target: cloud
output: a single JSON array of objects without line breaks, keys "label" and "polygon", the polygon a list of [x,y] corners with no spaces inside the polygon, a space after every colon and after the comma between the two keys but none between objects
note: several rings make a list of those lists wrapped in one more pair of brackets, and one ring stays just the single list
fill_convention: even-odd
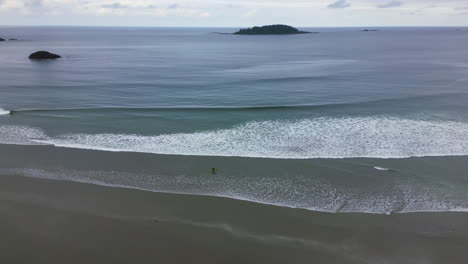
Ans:
[{"label": "cloud", "polygon": [[337,1],[333,3],[328,5],[328,8],[346,8],[352,5],[346,0],[337,0]]},{"label": "cloud", "polygon": [[[187,26],[200,26],[204,27],[215,26],[237,27],[278,23],[295,25],[324,26],[361,26],[365,25],[396,26],[468,26],[468,0],[254,0],[201,0],[197,1],[191,0],[0,0],[0,24],[6,24],[33,25],[37,24],[70,25],[104,25]],[[330,12],[345,12],[346,16],[330,16]]]},{"label": "cloud", "polygon": [[172,3],[174,4],[171,4],[167,7],[170,9],[175,9],[179,8],[179,5],[176,3]]},{"label": "cloud", "polygon": [[428,5],[430,6],[426,6],[418,9],[411,12],[410,11],[410,15],[418,15],[424,11],[428,9],[437,8],[437,5]]},{"label": "cloud", "polygon": [[114,3],[110,4],[105,4],[101,5],[102,8],[115,9],[123,9],[129,7],[127,6],[117,2]]},{"label": "cloud", "polygon": [[398,7],[403,5],[403,2],[399,1],[390,1],[390,2],[383,4],[378,5],[377,7],[380,8],[391,8]]},{"label": "cloud", "polygon": [[26,0],[28,1],[24,1],[24,6],[32,9],[38,9],[43,7],[43,0]]}]

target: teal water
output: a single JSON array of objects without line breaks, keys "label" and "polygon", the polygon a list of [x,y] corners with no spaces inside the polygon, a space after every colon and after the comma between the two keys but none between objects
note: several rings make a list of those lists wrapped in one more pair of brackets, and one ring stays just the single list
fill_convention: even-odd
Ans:
[{"label": "teal water", "polygon": [[[226,165],[232,157],[252,158],[249,168],[259,168],[255,158],[295,162],[302,160],[315,162],[319,159],[335,159],[362,158],[383,159],[407,159],[413,157],[450,157],[468,155],[468,35],[467,28],[386,28],[376,32],[363,32],[356,28],[310,29],[321,33],[286,36],[243,36],[219,34],[213,32],[232,32],[236,29],[28,27],[0,27],[0,37],[20,39],[0,43],[0,144],[40,145],[119,152],[180,155],[196,157],[227,157]],[[421,204],[420,211],[468,207],[467,195],[468,185],[456,185],[454,180],[466,177],[467,168],[457,165],[457,170],[449,170],[452,176],[427,174],[420,166],[414,166],[409,184],[414,187],[420,181],[434,183],[424,191],[424,199],[435,202]],[[47,50],[62,55],[63,59],[35,63],[26,58],[36,50]],[[292,190],[301,185],[301,197],[313,192],[315,187],[298,180],[298,185],[290,184]],[[288,175],[290,181],[298,177],[317,177],[317,172],[311,166],[306,173]],[[230,186],[235,189],[244,186],[240,177],[229,176]],[[282,182],[285,176],[273,172],[264,178]],[[371,166],[377,175],[388,170],[384,165]],[[228,189],[215,195],[234,196]],[[454,186],[455,190],[439,188],[438,184]],[[254,201],[257,187],[246,197]],[[199,186],[185,192],[200,193]],[[311,203],[307,208],[322,208]],[[260,201],[268,203],[275,199],[269,198]],[[151,189],[166,190],[152,185]],[[399,196],[391,193],[392,201]],[[382,182],[382,188],[391,183]],[[443,171],[443,161],[438,167]],[[118,180],[112,184],[124,184]]]}]

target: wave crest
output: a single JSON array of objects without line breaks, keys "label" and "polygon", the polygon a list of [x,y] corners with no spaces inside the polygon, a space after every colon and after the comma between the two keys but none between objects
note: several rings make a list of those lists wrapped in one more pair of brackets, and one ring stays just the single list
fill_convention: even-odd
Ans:
[{"label": "wave crest", "polygon": [[10,111],[0,108],[0,115],[6,115],[10,114]]},{"label": "wave crest", "polygon": [[395,105],[420,103],[429,99],[437,98],[438,99],[452,100],[452,98],[468,97],[468,93],[445,93],[439,94],[398,98],[390,98],[367,101],[325,103],[319,104],[297,104],[275,105],[255,105],[233,106],[223,106],[217,105],[207,106],[195,105],[175,106],[135,107],[87,107],[65,108],[30,108],[7,111],[0,108],[0,112],[4,111],[13,115],[24,114],[32,114],[37,113],[41,114],[67,112],[70,113],[92,113],[96,112],[103,113],[128,112],[176,112],[180,111],[219,112],[223,111],[227,112],[246,111],[280,111],[309,110],[334,109],[339,109],[356,107],[382,105],[382,104],[391,105]]}]

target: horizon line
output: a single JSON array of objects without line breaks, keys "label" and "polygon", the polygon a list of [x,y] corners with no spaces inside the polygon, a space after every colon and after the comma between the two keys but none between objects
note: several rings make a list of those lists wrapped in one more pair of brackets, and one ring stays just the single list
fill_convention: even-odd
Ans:
[{"label": "horizon line", "polygon": [[[0,24],[0,27],[103,27],[126,28],[241,28],[258,26],[262,26],[264,25],[244,26],[167,26],[145,25],[82,25],[78,24],[68,25],[63,24],[51,25],[37,25],[27,24],[23,25],[19,24]],[[468,28],[468,25],[454,25],[442,26],[438,25],[420,26],[413,26],[409,25],[401,26],[385,26],[359,25],[354,26],[293,26],[300,28],[455,28],[459,27]],[[264,24],[267,25],[286,25],[288,24],[277,23],[275,24]]]}]

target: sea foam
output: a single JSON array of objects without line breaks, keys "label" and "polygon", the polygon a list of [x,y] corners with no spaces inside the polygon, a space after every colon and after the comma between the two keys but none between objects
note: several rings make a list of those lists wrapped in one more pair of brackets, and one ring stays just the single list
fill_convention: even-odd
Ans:
[{"label": "sea foam", "polygon": [[[280,177],[273,175],[266,177],[231,175],[224,175],[220,177],[206,177],[198,175],[183,175],[177,176],[160,174],[156,175],[137,172],[132,173],[117,171],[81,171],[63,168],[51,170],[24,168],[0,169],[0,175],[23,175],[29,177],[71,181],[111,187],[142,190],[155,192],[189,194],[208,196],[222,197],[265,204],[333,213],[348,213],[353,212],[381,214],[425,212],[468,212],[463,196],[458,198],[448,196],[444,190],[440,190],[430,183],[411,182],[401,181],[379,182],[380,190],[376,190],[375,186],[363,184],[358,188],[351,186],[345,182],[340,183],[331,181],[326,177],[319,175],[314,176],[290,175],[286,177]],[[360,175],[353,175],[354,179],[359,180]]]},{"label": "sea foam", "polygon": [[373,168],[380,171],[390,171],[390,169],[376,166],[374,167]]},{"label": "sea foam", "polygon": [[66,135],[55,138],[47,138],[35,140],[37,142],[51,144],[62,147],[115,151],[137,152],[163,154],[207,156],[229,156],[290,159],[331,158],[354,158],[358,157],[381,158],[400,158],[426,156],[445,156],[468,155],[468,124],[463,122],[414,120],[391,117],[379,116],[373,117],[320,118],[292,121],[257,121],[226,129],[188,133],[169,134],[149,136],[122,134],[74,134]]},{"label": "sea foam", "polygon": [[42,130],[25,126],[13,126],[5,125],[0,127],[0,144],[8,144],[31,145],[36,145],[39,143],[33,140],[38,140],[49,139],[46,135]]},{"label": "sea foam", "polygon": [[6,115],[10,114],[10,111],[0,108],[0,115]]}]

